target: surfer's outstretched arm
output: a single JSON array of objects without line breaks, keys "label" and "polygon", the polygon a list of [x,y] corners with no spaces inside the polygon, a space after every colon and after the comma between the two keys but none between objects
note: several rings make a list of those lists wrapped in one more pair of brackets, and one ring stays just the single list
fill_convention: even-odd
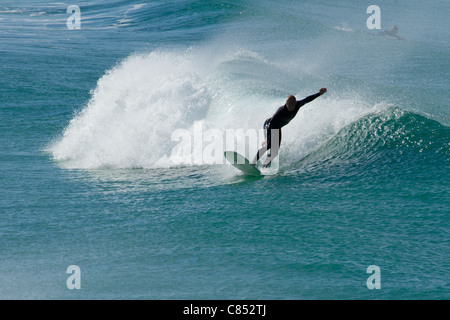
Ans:
[{"label": "surfer's outstretched arm", "polygon": [[307,103],[308,103],[314,100],[318,97],[322,95],[327,92],[327,89],[325,88],[321,88],[318,93],[311,95],[302,100],[297,101],[296,106],[296,108],[300,108],[301,107]]}]

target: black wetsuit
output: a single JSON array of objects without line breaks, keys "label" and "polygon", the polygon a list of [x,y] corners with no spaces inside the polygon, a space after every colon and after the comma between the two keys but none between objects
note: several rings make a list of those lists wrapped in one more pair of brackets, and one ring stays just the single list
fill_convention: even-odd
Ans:
[{"label": "black wetsuit", "polygon": [[271,149],[271,141],[272,129],[279,129],[278,132],[279,138],[279,142],[278,147],[281,143],[281,128],[289,123],[296,115],[301,107],[307,103],[308,103],[320,96],[320,93],[318,93],[309,96],[302,100],[296,102],[295,108],[291,111],[288,110],[286,105],[279,107],[273,116],[265,121],[264,126],[265,131],[266,129],[267,145],[267,150]]}]

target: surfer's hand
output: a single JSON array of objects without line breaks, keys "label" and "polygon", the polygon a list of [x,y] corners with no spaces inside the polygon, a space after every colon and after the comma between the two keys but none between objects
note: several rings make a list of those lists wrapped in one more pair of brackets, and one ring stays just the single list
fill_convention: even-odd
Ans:
[{"label": "surfer's hand", "polygon": [[319,90],[319,94],[322,95],[327,92],[327,89],[326,88],[322,88]]}]

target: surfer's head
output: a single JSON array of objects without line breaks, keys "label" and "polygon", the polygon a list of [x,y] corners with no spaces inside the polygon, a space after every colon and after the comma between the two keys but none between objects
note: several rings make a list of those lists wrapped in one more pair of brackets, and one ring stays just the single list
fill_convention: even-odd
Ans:
[{"label": "surfer's head", "polygon": [[398,33],[398,26],[394,26],[396,25],[392,26],[389,33],[394,36],[396,36]]},{"label": "surfer's head", "polygon": [[291,95],[287,98],[286,103],[287,109],[290,111],[294,110],[295,106],[297,101],[296,102],[296,97],[292,95]]}]

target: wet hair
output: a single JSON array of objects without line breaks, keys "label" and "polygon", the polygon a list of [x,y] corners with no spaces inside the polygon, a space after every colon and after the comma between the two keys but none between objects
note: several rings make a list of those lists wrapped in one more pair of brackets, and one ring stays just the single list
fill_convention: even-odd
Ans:
[{"label": "wet hair", "polygon": [[296,97],[292,95],[291,95],[287,98],[286,103],[287,104],[285,105],[290,106],[288,105],[295,106],[296,101]]}]

